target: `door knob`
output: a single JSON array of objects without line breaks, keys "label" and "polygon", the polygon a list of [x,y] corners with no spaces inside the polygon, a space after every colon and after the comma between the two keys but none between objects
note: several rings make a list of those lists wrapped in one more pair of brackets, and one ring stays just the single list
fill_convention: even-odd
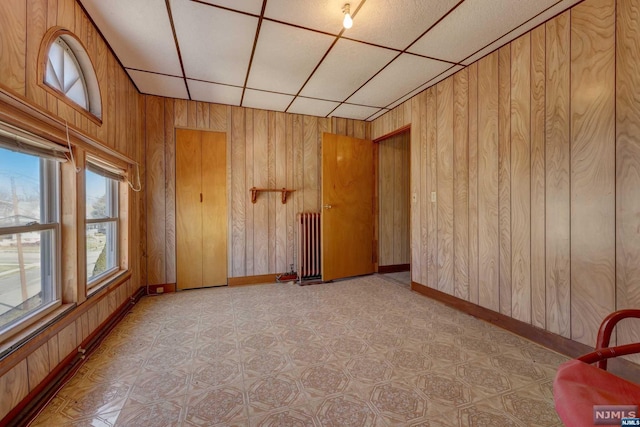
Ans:
[{"label": "door knob", "polygon": [[324,207],[322,208],[327,209],[332,209],[332,205],[328,204],[322,206]]}]

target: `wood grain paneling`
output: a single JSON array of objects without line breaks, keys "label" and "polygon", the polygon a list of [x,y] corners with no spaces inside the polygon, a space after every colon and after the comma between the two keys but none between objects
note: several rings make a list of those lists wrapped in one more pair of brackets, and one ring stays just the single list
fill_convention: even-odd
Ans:
[{"label": "wood grain paneling", "polygon": [[546,23],[546,142],[545,151],[546,167],[546,198],[545,202],[546,242],[546,319],[547,330],[570,338],[570,125],[569,121],[570,103],[570,12],[566,12]]},{"label": "wood grain paneling", "polygon": [[23,0],[7,0],[0,3],[0,28],[2,28],[2,37],[0,37],[0,85],[19,94],[24,96],[26,91],[26,52],[27,44],[26,40],[27,30],[27,3]]},{"label": "wood grain paneling", "polygon": [[511,118],[510,136],[511,150],[511,266],[512,305],[511,312],[513,318],[529,323],[531,319],[531,239],[530,230],[531,218],[530,214],[531,208],[530,150],[531,122],[531,45],[530,34],[528,33],[511,43]]},{"label": "wood grain paneling", "polygon": [[409,161],[410,139],[410,132],[405,132],[383,140],[378,143],[379,153],[378,185],[379,191],[379,252],[378,265],[383,266],[406,264],[410,262],[409,250],[410,246],[409,237],[409,190],[410,182],[408,174],[410,167]]},{"label": "wood grain paneling", "polygon": [[146,188],[148,221],[147,244],[148,283],[152,285],[166,283],[166,265],[167,261],[165,239],[166,226],[165,195],[165,168],[164,103],[161,97],[147,97],[146,110],[146,161],[147,167]]},{"label": "wood grain paneling", "polygon": [[598,329],[603,318],[615,309],[615,72],[615,0],[587,0],[571,10],[571,338],[586,345],[595,342]]},{"label": "wood grain paneling", "polygon": [[[269,273],[269,267],[268,262],[270,241],[268,233],[269,217],[269,197],[275,194],[268,193],[263,195],[261,203],[252,204],[253,212],[253,252],[253,275],[261,275]],[[247,181],[249,187],[255,186],[261,188],[269,188],[268,175],[268,137],[269,133],[268,124],[268,112],[264,110],[253,110],[253,182]],[[249,252],[246,257],[250,257]]]},{"label": "wood grain paneling", "polygon": [[231,245],[232,269],[231,276],[246,276],[245,228],[245,217],[248,188],[245,178],[245,144],[246,140],[245,129],[245,109],[238,107],[233,107],[231,111],[231,169],[232,173],[231,182],[231,195],[232,199],[231,220],[232,224]]},{"label": "wood grain paneling", "polygon": [[478,301],[479,305],[499,312],[500,306],[499,279],[499,253],[498,216],[498,53],[495,52],[478,61],[478,212],[479,246],[479,296]]},{"label": "wood grain paneling", "polygon": [[[164,181],[165,189],[165,254],[172,254],[176,253],[176,147],[174,125],[173,123],[175,106],[173,100],[164,99],[164,145],[165,167]],[[167,255],[165,266],[165,283],[176,283],[177,279],[176,263],[178,259]]]},{"label": "wood grain paneling", "polygon": [[454,155],[453,163],[454,173],[454,213],[453,217],[454,235],[454,296],[465,299],[469,299],[469,227],[468,223],[469,217],[469,122],[468,115],[469,89],[468,70],[464,69],[453,76],[454,91],[454,112],[453,133]]},{"label": "wood grain paneling", "polygon": [[[422,138],[423,121],[421,117],[426,106],[424,100],[425,93],[424,92],[418,96],[412,98],[411,113],[412,114],[411,121],[412,125],[409,137],[413,142],[410,146],[409,160],[410,164],[410,176],[409,180],[410,192],[410,200],[409,219],[414,218],[410,223],[410,260],[422,260],[426,258],[422,253],[423,245],[426,229],[423,219],[424,215],[422,213],[426,208],[426,138]],[[423,273],[423,262],[418,262],[416,266],[411,266],[411,280],[420,283],[426,283]]]},{"label": "wood grain paneling", "polygon": [[469,104],[468,108],[469,120],[468,124],[469,128],[469,144],[468,163],[469,167],[468,171],[469,181],[469,199],[468,201],[469,213],[468,225],[469,229],[469,248],[468,252],[469,260],[469,301],[478,305],[479,296],[478,273],[479,273],[478,242],[479,231],[478,228],[478,62],[472,64],[468,67],[469,79]]},{"label": "wood grain paneling", "polygon": [[437,146],[437,95],[435,86],[427,89],[426,104],[427,109],[426,120],[427,170],[427,204],[428,202],[427,231],[428,250],[427,257],[427,285],[437,289],[438,285],[438,237],[437,239],[438,227],[437,218],[438,214],[437,193],[437,173],[438,169]]},{"label": "wood grain paneling", "polygon": [[[640,97],[640,75],[637,71],[640,66],[640,0],[621,0],[617,2],[616,93],[616,260],[616,309],[640,307],[640,198],[636,196],[640,187],[640,105],[637,101]],[[640,342],[640,329],[632,324],[621,322],[617,328],[618,344]],[[636,355],[635,361],[640,364],[640,359]]]},{"label": "wood grain paneling", "polygon": [[531,224],[530,228],[531,242],[530,248],[531,254],[530,268],[531,294],[531,319],[534,326],[545,329],[546,323],[546,297],[545,240],[545,67],[546,63],[545,54],[546,33],[544,24],[531,32],[531,119],[530,180],[531,186],[531,199],[530,208]]},{"label": "wood grain paneling", "polygon": [[45,343],[39,347],[27,357],[28,381],[29,391],[34,390],[40,383],[51,371],[48,345]]},{"label": "wood grain paneling", "polygon": [[0,378],[0,393],[3,397],[0,401],[0,419],[4,418],[10,410],[18,404],[29,392],[28,371],[27,360],[25,359],[20,362]]},{"label": "wood grain paneling", "polygon": [[501,313],[510,316],[512,307],[511,254],[511,172],[510,115],[511,65],[511,47],[507,45],[499,49],[499,67],[498,134],[498,162],[499,222],[499,238],[500,254],[499,258],[500,308]]},{"label": "wood grain paneling", "polygon": [[47,29],[47,8],[48,4],[47,0],[29,0],[26,4],[27,9],[26,14],[29,27],[26,50],[26,95],[31,101],[40,106],[46,108],[47,102],[46,92],[39,86],[38,71],[38,58],[41,43]]},{"label": "wood grain paneling", "polygon": [[452,295],[454,291],[454,259],[453,212],[454,208],[453,191],[453,109],[453,79],[447,79],[437,86],[437,154],[438,168],[437,172],[438,242],[438,290]]}]

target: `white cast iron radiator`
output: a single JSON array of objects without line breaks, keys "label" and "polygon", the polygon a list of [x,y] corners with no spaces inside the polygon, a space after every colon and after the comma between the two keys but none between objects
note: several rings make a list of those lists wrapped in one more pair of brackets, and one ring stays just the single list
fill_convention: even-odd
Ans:
[{"label": "white cast iron radiator", "polygon": [[320,240],[321,236],[320,231],[320,213],[314,212],[304,212],[298,214],[298,255],[297,259],[298,263],[298,273],[301,280],[317,279],[321,277]]}]

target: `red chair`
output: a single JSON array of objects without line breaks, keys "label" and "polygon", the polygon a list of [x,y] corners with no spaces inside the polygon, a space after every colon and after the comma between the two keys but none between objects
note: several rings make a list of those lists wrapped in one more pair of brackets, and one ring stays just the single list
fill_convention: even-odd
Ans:
[{"label": "red chair", "polygon": [[569,427],[584,427],[594,425],[594,405],[640,405],[640,386],[617,376],[607,371],[607,359],[636,353],[640,353],[640,343],[627,344],[613,347],[609,347],[610,339],[613,329],[620,320],[628,318],[640,318],[640,310],[634,309],[628,309],[615,312],[606,317],[599,328],[596,347],[594,351],[578,358],[565,363],[560,366],[554,380],[553,391],[556,411],[565,425]]}]

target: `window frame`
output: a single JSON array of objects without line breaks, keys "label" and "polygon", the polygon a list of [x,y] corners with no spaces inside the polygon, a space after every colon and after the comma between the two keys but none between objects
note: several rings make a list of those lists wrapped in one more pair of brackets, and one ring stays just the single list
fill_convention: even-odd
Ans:
[{"label": "window frame", "polygon": [[[84,282],[87,296],[109,284],[112,278],[127,270],[122,266],[128,263],[122,259],[123,253],[127,255],[128,251],[122,249],[123,241],[123,225],[122,205],[123,201],[122,187],[125,177],[124,172],[117,167],[105,162],[101,159],[93,156],[87,156],[85,164],[84,195],[84,209],[82,213],[84,220],[84,229],[83,234],[85,243],[87,238],[87,226],[91,224],[111,224],[114,230],[112,234],[107,236],[114,249],[107,256],[114,260],[114,266],[95,276],[90,277],[87,267],[88,252],[85,244],[84,257],[85,273]],[[108,194],[110,211],[109,216],[102,218],[88,218],[86,210],[87,193],[86,188],[86,172],[90,172],[102,176],[108,180]]]},{"label": "window frame", "polygon": [[[4,227],[0,226],[0,236],[38,232],[50,232],[41,234],[40,246],[41,282],[41,293],[52,292],[51,300],[0,327],[0,343],[29,327],[62,305],[62,285],[61,244],[62,240],[61,211],[62,196],[61,179],[61,167],[59,161],[35,153],[27,153],[28,149],[13,150],[0,145],[0,150],[16,151],[22,154],[39,158],[40,212],[40,222]],[[48,278],[44,279],[43,270]],[[43,284],[44,280],[48,280],[48,284]]]},{"label": "window frame", "polygon": [[[45,34],[41,43],[39,52],[38,69],[38,85],[45,90],[78,112],[84,115],[98,126],[102,125],[103,99],[95,70],[97,70],[87,52],[86,48],[76,35],[62,27],[52,27]],[[86,109],[69,98],[61,91],[53,87],[46,82],[46,75],[49,52],[51,46],[60,37],[69,48],[73,54],[74,60],[79,66],[81,77],[84,81],[87,94],[87,101],[90,109]]]}]

